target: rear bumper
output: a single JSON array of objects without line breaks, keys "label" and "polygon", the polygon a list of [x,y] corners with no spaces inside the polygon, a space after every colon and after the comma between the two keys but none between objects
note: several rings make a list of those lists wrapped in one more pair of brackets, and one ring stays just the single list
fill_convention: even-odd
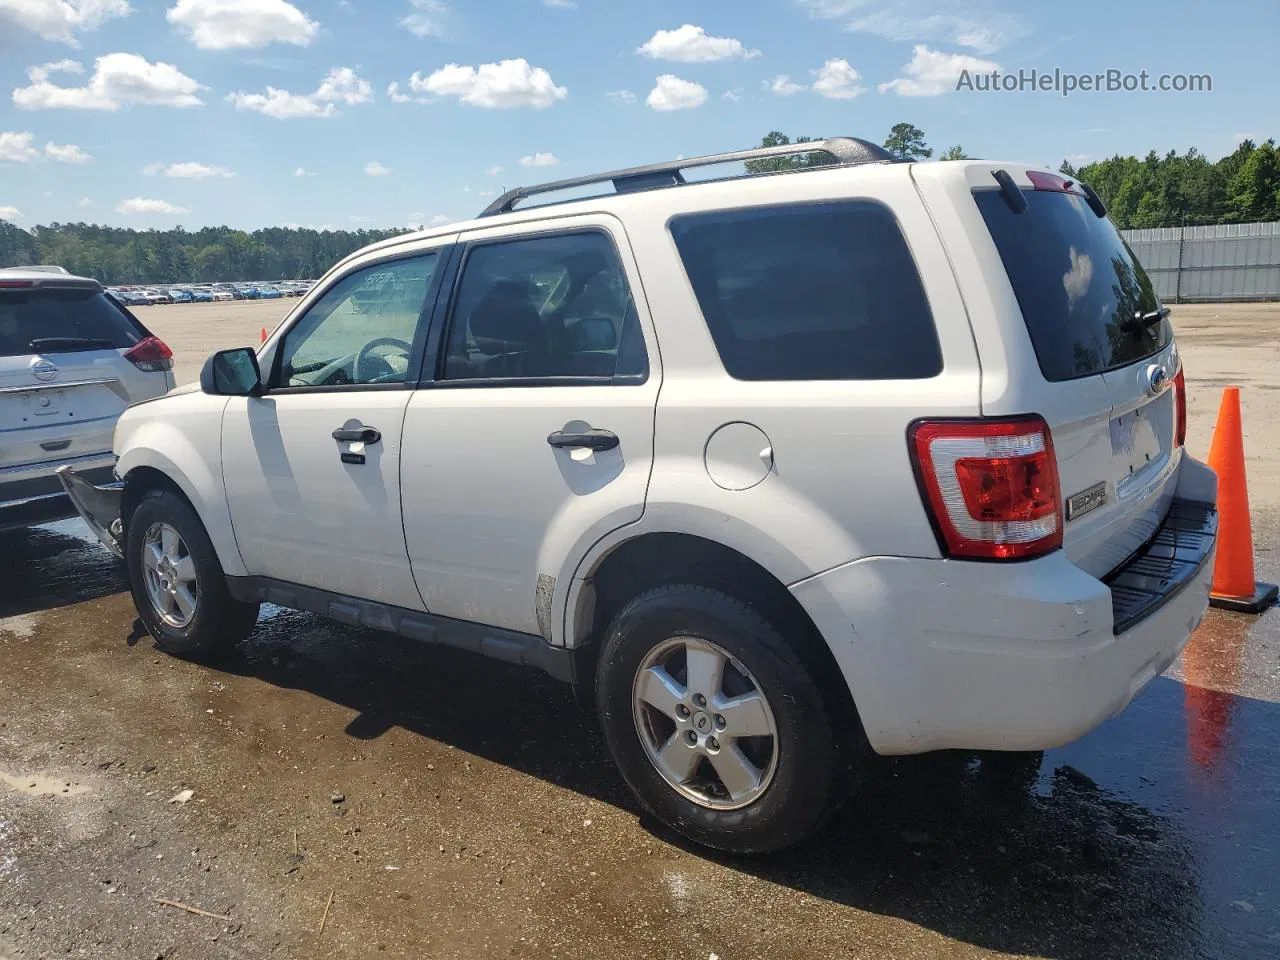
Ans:
[{"label": "rear bumper", "polygon": [[[122,530],[120,518],[124,484],[111,476],[94,478],[92,471],[80,475],[70,465],[58,469],[56,478],[65,491],[64,495],[71,509],[69,516],[78,513],[103,544],[117,556],[123,557]],[[94,484],[93,479],[108,480],[104,483]]]},{"label": "rear bumper", "polygon": [[1207,609],[1216,540],[1215,479],[1206,466],[1184,457],[1174,506],[1152,542],[1101,582],[1078,568],[1060,551],[1026,562],[1006,565],[919,558],[867,558],[794,585],[792,589],[826,637],[849,684],[873,749],[887,755],[946,749],[1042,750],[1075,740],[1122,709],[1178,656]]},{"label": "rear bumper", "polygon": [[[0,531],[24,528],[73,517],[77,512],[52,468],[48,474],[6,482],[0,476]],[[82,474],[87,480],[100,483],[113,479],[113,466],[87,467]]]}]

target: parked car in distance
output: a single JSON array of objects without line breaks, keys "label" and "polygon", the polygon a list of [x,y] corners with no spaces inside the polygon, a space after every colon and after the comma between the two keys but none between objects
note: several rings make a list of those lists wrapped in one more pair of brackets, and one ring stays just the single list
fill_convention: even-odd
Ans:
[{"label": "parked car in distance", "polygon": [[76,513],[56,475],[58,467],[69,465],[97,483],[111,483],[115,458],[110,448],[115,419],[131,403],[160,396],[173,387],[170,353],[116,298],[108,297],[96,280],[71,275],[63,269],[0,268],[0,530],[19,528],[72,516]]},{"label": "parked car in distance", "polygon": [[212,291],[212,300],[216,302],[221,302],[232,301],[237,299],[232,290],[216,289]]},{"label": "parked car in distance", "polygon": [[[595,702],[612,756],[642,806],[694,842],[743,853],[783,848],[811,834],[845,795],[877,786],[870,757],[950,749],[998,751],[1015,764],[1081,736],[1118,711],[1173,662],[1206,611],[1216,541],[1215,474],[1185,452],[1186,384],[1168,313],[1091,188],[1019,162],[901,163],[865,140],[833,139],[648,166],[507,192],[473,221],[391,238],[348,256],[262,346],[215,353],[195,389],[127,410],[115,433],[122,493],[61,475],[93,527],[125,560],[139,617],[160,646],[184,657],[210,653],[247,635],[264,600],[545,669]],[[828,165],[691,183],[687,170],[819,153]],[[591,187],[599,196],[555,203],[557,192]]]},{"label": "parked car in distance", "polygon": [[282,296],[281,291],[273,286],[266,285],[257,287],[258,299],[280,299]]},{"label": "parked car in distance", "polygon": [[160,304],[169,304],[173,303],[172,295],[166,290],[149,288],[143,291],[143,295],[147,298],[148,302],[153,305]]},{"label": "parked car in distance", "polygon": [[177,303],[189,303],[193,301],[193,296],[189,290],[178,288],[172,288],[167,291],[170,298],[170,302]]},{"label": "parked car in distance", "polygon": [[254,286],[246,285],[237,285],[235,289],[242,299],[249,299],[254,300],[259,299],[260,294],[258,289]]},{"label": "parked car in distance", "polygon": [[205,288],[194,288],[190,291],[193,302],[212,302],[214,298],[212,290]]}]

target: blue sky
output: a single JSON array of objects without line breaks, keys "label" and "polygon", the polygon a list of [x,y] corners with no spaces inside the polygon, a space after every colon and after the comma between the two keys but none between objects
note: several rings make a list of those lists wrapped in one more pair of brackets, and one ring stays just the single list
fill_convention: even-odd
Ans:
[{"label": "blue sky", "polygon": [[[501,187],[755,144],[771,128],[795,135],[850,134],[880,142],[898,120],[915,123],[937,151],[959,143],[972,155],[1045,163],[1196,146],[1216,159],[1245,136],[1264,139],[1280,132],[1274,46],[1280,34],[1280,5],[1270,0],[1039,3],[975,0],[513,0],[0,0],[0,215],[22,225],[78,220],[140,227],[297,225],[349,229],[469,218]],[[987,93],[955,91],[955,77],[969,69],[1210,73],[1214,90],[1206,93]]]}]

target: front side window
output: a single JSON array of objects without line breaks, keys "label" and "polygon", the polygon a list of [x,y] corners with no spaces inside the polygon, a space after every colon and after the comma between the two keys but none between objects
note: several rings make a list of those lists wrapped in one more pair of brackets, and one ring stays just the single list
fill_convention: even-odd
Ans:
[{"label": "front side window", "polygon": [[433,253],[371,265],[343,277],[320,298],[284,336],[274,387],[336,386],[404,383],[410,378],[424,307],[439,256]]},{"label": "front side window", "polygon": [[936,376],[942,370],[942,357],[931,312],[913,258],[894,216],[881,204],[863,201],[778,206],[689,215],[673,219],[670,228],[688,277],[726,372],[735,379],[752,381],[921,379]]},{"label": "front side window", "polygon": [[647,375],[647,360],[635,305],[614,245],[605,233],[593,231],[489,243],[474,247],[465,260],[451,316],[443,374],[443,380],[539,380],[568,378],[587,381],[640,382]]}]

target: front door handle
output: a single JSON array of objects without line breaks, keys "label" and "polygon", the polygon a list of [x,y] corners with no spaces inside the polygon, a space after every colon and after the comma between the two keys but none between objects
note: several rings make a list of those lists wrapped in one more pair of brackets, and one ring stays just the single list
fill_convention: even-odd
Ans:
[{"label": "front door handle", "polygon": [[332,434],[333,439],[343,442],[359,442],[368,445],[380,442],[381,432],[375,428],[366,426],[352,428],[342,427],[334,430]]},{"label": "front door handle", "polygon": [[585,431],[575,432],[555,431],[547,437],[548,444],[557,448],[586,448],[597,451],[602,451],[616,448],[620,442],[618,436],[613,432],[602,429],[590,429]]}]

